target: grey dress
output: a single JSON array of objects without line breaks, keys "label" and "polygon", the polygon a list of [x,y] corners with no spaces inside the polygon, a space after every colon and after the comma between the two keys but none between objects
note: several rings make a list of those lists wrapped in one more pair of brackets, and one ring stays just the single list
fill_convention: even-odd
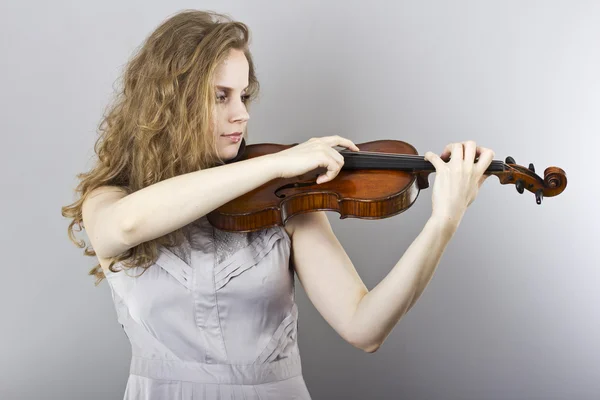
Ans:
[{"label": "grey dress", "polygon": [[213,228],[204,217],[190,225],[190,234],[183,246],[169,249],[162,247],[157,262],[140,275],[141,269],[131,269],[115,273],[106,272],[118,318],[131,344],[132,358],[124,399],[170,400],[189,399],[311,399],[302,375],[301,362],[297,341],[298,313],[294,295],[294,272],[289,262],[292,241],[283,227],[274,227],[251,233],[230,233]]}]

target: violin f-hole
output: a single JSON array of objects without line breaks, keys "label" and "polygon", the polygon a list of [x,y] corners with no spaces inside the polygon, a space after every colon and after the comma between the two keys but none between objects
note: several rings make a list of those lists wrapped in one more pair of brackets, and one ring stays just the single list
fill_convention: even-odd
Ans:
[{"label": "violin f-hole", "polygon": [[277,188],[274,193],[278,198],[285,198],[287,194],[281,192],[288,189],[298,188],[311,186],[316,185],[317,185],[316,179],[317,179],[319,175],[317,173],[314,180],[312,180],[300,182],[291,183],[283,185]]}]

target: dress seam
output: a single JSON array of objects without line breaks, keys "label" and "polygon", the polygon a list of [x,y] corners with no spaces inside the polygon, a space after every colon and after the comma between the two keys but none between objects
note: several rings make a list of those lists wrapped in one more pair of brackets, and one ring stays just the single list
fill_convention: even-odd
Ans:
[{"label": "dress seam", "polygon": [[262,398],[258,392],[256,388],[256,385],[253,385],[252,388],[253,388],[255,393],[259,400],[262,400]]},{"label": "dress seam", "polygon": [[[242,383],[209,383],[207,384],[222,386],[247,386],[255,388],[255,387],[265,385],[276,383],[304,376],[301,374],[271,381],[252,384]],[[175,382],[198,383],[198,382],[188,380],[180,379],[168,379],[154,378],[141,375],[134,373],[130,373],[129,375],[143,378],[154,381]]]},{"label": "dress seam", "polygon": [[[216,259],[216,253],[215,251],[213,258],[212,278],[213,282],[213,289],[215,305],[219,327],[220,337],[224,352],[225,358],[227,361],[229,358],[224,338],[223,328],[222,327],[219,307],[218,296],[216,286],[216,281],[215,272],[217,264]],[[213,226],[212,231],[213,246],[215,246],[215,230]]]},{"label": "dress seam", "polygon": [[[249,367],[253,366],[266,365],[264,364],[257,364],[253,363],[247,364],[220,363],[212,363],[193,361],[183,360],[179,359],[157,358],[152,358],[146,357],[139,355],[132,355],[131,358],[135,358],[148,361],[165,362],[177,362],[197,364],[211,366],[217,366],[219,365],[237,367]],[[279,361],[288,360],[295,358],[300,358],[300,354],[294,354],[293,356],[280,359]],[[290,363],[294,363],[294,361],[290,361]]]}]

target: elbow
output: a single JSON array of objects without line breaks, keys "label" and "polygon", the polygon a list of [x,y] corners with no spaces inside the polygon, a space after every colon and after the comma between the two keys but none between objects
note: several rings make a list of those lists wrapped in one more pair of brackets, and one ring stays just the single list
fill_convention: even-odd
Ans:
[{"label": "elbow", "polygon": [[137,237],[139,234],[139,219],[137,215],[133,215],[134,212],[126,201],[127,197],[125,197],[116,202],[110,211],[110,224],[114,237],[117,242],[118,252],[137,246]]},{"label": "elbow", "polygon": [[360,349],[367,353],[374,353],[380,348],[381,344],[379,343],[375,343],[368,346],[364,346]]},{"label": "elbow", "polygon": [[103,258],[110,258],[119,256],[129,249],[134,247],[137,245],[136,232],[133,225],[128,221],[123,221],[125,222],[115,224],[115,225],[110,232],[105,233],[103,240],[97,240],[94,244],[94,250],[97,256]]},{"label": "elbow", "polygon": [[135,247],[138,244],[135,239],[136,233],[135,225],[134,221],[130,218],[125,218],[121,223],[119,227],[119,237],[121,244],[127,248]]},{"label": "elbow", "polygon": [[367,353],[375,353],[381,346],[381,342],[374,339],[366,340],[368,339],[361,339],[355,338],[349,337],[351,338],[346,339],[352,346],[363,351]]}]

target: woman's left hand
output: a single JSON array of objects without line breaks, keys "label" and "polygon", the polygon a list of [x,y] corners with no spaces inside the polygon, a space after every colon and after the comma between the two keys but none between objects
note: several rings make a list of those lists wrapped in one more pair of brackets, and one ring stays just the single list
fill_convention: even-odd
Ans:
[{"label": "woman's left hand", "polygon": [[433,164],[436,170],[436,177],[432,191],[433,215],[447,221],[459,222],[468,207],[475,199],[482,184],[488,176],[485,172],[491,163],[495,154],[492,150],[482,147],[478,147],[474,141],[448,144],[440,156],[430,152],[425,153],[424,159]]}]

